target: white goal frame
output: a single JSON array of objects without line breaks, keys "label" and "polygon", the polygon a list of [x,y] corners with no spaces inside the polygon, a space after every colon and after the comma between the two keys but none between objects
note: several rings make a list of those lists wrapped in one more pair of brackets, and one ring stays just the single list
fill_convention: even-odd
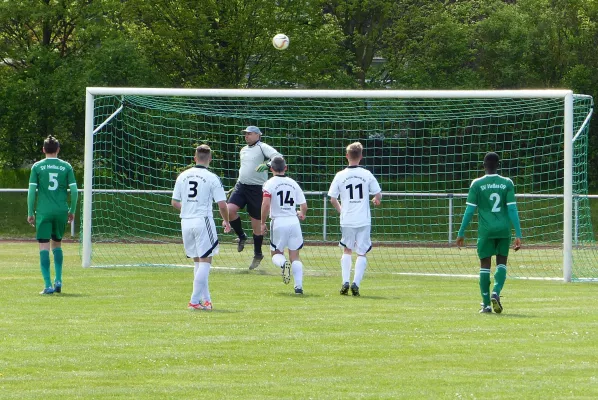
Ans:
[{"label": "white goal frame", "polygon": [[573,210],[573,111],[573,91],[564,89],[554,90],[291,90],[255,89],[179,89],[87,87],[86,92],[84,177],[84,196],[82,222],[82,267],[91,267],[91,235],[93,180],[93,134],[107,124],[121,109],[116,110],[107,120],[102,122],[98,127],[94,127],[94,95],[121,95],[173,96],[190,97],[234,97],[291,98],[397,98],[404,99],[417,98],[421,99],[496,98],[558,98],[563,99],[564,107],[564,181],[563,196],[564,200],[563,219],[563,281],[568,282],[572,280],[573,250],[572,216]]}]

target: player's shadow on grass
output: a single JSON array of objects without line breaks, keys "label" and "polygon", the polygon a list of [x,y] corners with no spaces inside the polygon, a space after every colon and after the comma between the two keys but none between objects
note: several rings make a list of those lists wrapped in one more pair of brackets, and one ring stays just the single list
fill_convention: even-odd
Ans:
[{"label": "player's shadow on grass", "polygon": [[[399,297],[388,297],[380,296],[366,295],[362,295],[354,298],[359,299],[370,300],[368,299],[377,300],[399,300]],[[353,296],[346,296],[349,297],[355,297]]]},{"label": "player's shadow on grass", "polygon": [[90,297],[90,295],[89,294],[77,293],[63,293],[57,294],[59,293],[55,293],[51,296],[57,298],[73,298],[86,297]]},{"label": "player's shadow on grass", "polygon": [[318,298],[323,297],[321,294],[308,292],[301,295],[297,294],[294,293],[291,288],[291,291],[285,292],[276,292],[275,295],[279,297],[294,297],[298,299],[307,298],[313,298],[311,297]]},{"label": "player's shadow on grass", "polygon": [[518,318],[522,319],[529,318],[536,318],[539,316],[535,315],[527,314],[507,313],[496,314],[492,313],[498,318]]},{"label": "player's shadow on grass", "polygon": [[[278,275],[271,271],[257,268],[259,269],[249,270],[248,268],[246,269],[240,269],[237,271],[231,272],[234,273],[244,275],[250,275],[248,274],[259,275],[271,275],[273,276]],[[277,274],[280,275],[280,273]]]},{"label": "player's shadow on grass", "polygon": [[236,310],[224,309],[219,308],[215,308],[209,311],[202,310],[198,311],[193,311],[196,313],[208,313],[227,314],[238,313],[240,312]]}]

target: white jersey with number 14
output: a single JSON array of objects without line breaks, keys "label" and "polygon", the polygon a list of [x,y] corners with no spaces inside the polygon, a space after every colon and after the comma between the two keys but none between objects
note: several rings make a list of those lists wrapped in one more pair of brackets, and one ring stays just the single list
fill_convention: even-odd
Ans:
[{"label": "white jersey with number 14", "polygon": [[287,217],[292,217],[297,218],[296,210],[298,205],[306,203],[306,199],[302,190],[299,186],[296,181],[291,178],[284,176],[274,176],[267,181],[263,187],[263,193],[265,197],[271,197],[270,216],[271,219],[281,219]]}]

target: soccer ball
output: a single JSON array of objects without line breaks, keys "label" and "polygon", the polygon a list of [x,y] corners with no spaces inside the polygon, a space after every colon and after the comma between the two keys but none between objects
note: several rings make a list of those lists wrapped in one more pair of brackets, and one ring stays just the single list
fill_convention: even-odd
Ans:
[{"label": "soccer ball", "polygon": [[273,37],[272,42],[273,46],[277,49],[280,50],[284,50],[288,48],[289,44],[289,38],[284,34],[278,34]]}]

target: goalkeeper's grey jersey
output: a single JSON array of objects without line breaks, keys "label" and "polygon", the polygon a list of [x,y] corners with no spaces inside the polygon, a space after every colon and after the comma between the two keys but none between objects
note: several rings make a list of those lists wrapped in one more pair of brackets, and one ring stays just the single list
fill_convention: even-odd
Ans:
[{"label": "goalkeeper's grey jersey", "polygon": [[369,195],[374,195],[382,191],[378,182],[371,172],[359,166],[350,166],[345,169],[337,173],[329,189],[328,196],[335,198],[340,198],[341,207],[340,222],[341,227],[361,227],[371,225],[371,216]]},{"label": "goalkeeper's grey jersey", "polygon": [[261,172],[256,172],[255,169],[260,165],[277,156],[283,156],[272,147],[258,140],[254,145],[243,147],[240,152],[240,165],[238,182],[242,184],[251,185],[257,185],[262,186],[267,181],[268,177],[267,171]]},{"label": "goalkeeper's grey jersey", "polygon": [[207,217],[213,217],[213,202],[226,201],[226,196],[222,184],[218,176],[211,172],[204,166],[197,165],[182,172],[177,178],[173,192],[172,199],[181,203],[180,219]]}]

